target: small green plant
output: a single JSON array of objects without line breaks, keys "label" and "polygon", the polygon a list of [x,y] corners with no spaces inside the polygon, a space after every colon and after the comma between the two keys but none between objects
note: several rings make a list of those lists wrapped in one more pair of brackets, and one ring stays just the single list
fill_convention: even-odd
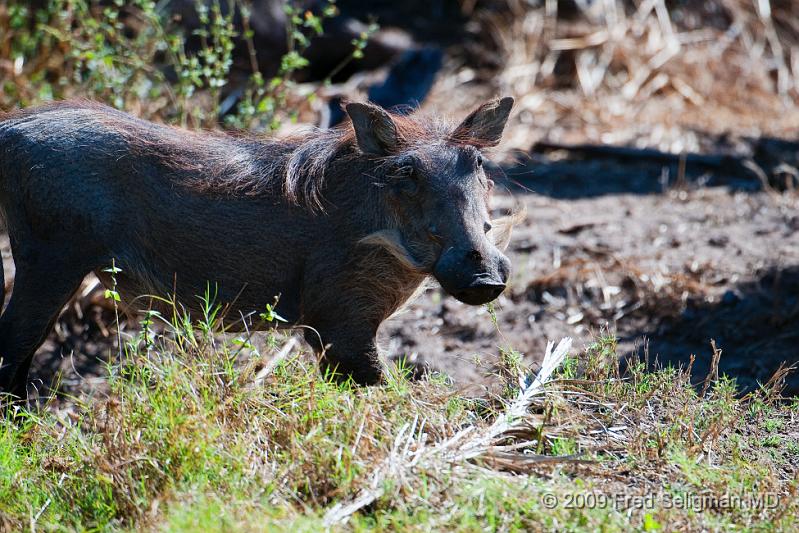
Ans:
[{"label": "small green plant", "polygon": [[559,376],[563,379],[573,379],[577,377],[578,371],[578,359],[575,357],[567,357],[564,361],[559,371]]},{"label": "small green plant", "polygon": [[279,296],[275,296],[274,300],[272,304],[267,303],[265,307],[265,311],[260,313],[259,316],[263,321],[271,323],[276,322],[280,322],[287,323],[287,320],[277,313],[276,310],[279,300]]},{"label": "small green plant", "polygon": [[573,455],[579,453],[579,448],[576,441],[573,438],[557,437],[550,441],[550,446],[552,455],[561,456]]},{"label": "small green plant", "polygon": [[213,336],[220,323],[221,315],[222,305],[217,302],[218,291],[218,287],[215,283],[212,290],[210,282],[206,285],[204,295],[196,297],[201,301],[200,307],[201,317],[198,323],[198,327],[206,340],[213,343]]},{"label": "small green plant", "polygon": [[111,287],[104,290],[104,297],[111,300],[113,304],[117,334],[117,344],[120,351],[120,355],[123,348],[121,330],[119,326],[119,304],[121,300],[120,296],[117,290],[118,284],[117,275],[123,271],[116,265],[116,261],[113,257],[111,266],[103,269],[103,272],[108,273],[111,280]]},{"label": "small green plant", "polygon": [[[53,0],[38,10],[22,0],[8,0],[6,18],[0,10],[0,33],[8,45],[0,46],[0,60],[13,66],[15,75],[1,83],[0,108],[33,105],[42,101],[80,96],[106,102],[120,109],[135,107],[142,118],[156,118],[192,127],[216,127],[222,122],[228,127],[276,130],[284,120],[296,118],[295,106],[288,104],[298,90],[293,76],[308,65],[305,54],[312,38],[323,34],[325,21],[339,14],[334,0],[329,0],[315,10],[302,9],[290,1],[286,3],[288,50],[281,59],[278,72],[267,81],[261,73],[250,22],[252,7],[249,0],[196,0],[194,5],[200,25],[190,36],[170,17],[168,3],[149,0],[114,0],[105,4],[90,0]],[[251,71],[243,84],[242,95],[236,106],[222,101],[230,80],[237,38],[247,45]],[[329,74],[334,75],[349,62],[360,58],[368,40],[378,27],[372,22],[363,33],[353,41],[353,52]],[[189,37],[199,40],[199,48],[192,52],[185,46]],[[313,99],[315,91],[303,97]]]},{"label": "small green plant", "polygon": [[143,310],[140,324],[140,329],[136,342],[144,345],[146,353],[148,353],[154,348],[157,336],[157,335],[153,328],[157,320],[164,321],[159,311],[152,309]]},{"label": "small green plant", "polygon": [[515,350],[507,348],[501,347],[499,351],[498,374],[505,384],[505,389],[503,393],[503,397],[508,398],[514,397],[519,389],[520,383],[524,382],[533,373],[524,363],[523,354]]},{"label": "small green plant", "polygon": [[488,313],[492,323],[495,329],[498,330],[499,328],[498,324],[498,320],[496,312],[495,302],[492,301],[485,304],[485,308]]}]

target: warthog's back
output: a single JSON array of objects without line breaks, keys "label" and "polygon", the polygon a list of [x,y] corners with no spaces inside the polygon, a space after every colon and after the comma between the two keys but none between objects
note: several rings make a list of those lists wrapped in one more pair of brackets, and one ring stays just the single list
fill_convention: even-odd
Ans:
[{"label": "warthog's back", "polygon": [[[202,181],[239,178],[239,188],[262,186],[274,169],[273,164],[262,164],[284,152],[277,144],[219,134],[197,133],[147,122],[111,108],[90,103],[55,103],[48,107],[11,114],[0,121],[0,147],[3,155],[0,163],[21,178],[45,172],[57,180],[79,176],[84,187],[95,181],[122,181],[135,174],[137,186],[157,186],[159,181],[170,181],[172,185],[210,189],[197,184]],[[108,175],[110,167],[114,169],[113,175]]]},{"label": "warthog's back", "polygon": [[[292,259],[302,253],[303,221],[300,210],[282,200],[279,173],[287,148],[279,143],[212,133],[196,133],[146,122],[107,107],[89,103],[64,103],[10,115],[0,120],[0,202],[9,225],[24,226],[31,236],[45,240],[69,240],[86,253],[118,261],[129,271],[130,293],[170,293],[177,272],[182,278],[185,299],[194,300],[208,282],[223,284],[233,298],[246,284],[278,295],[280,285],[292,285],[284,278],[297,266]],[[291,250],[288,260],[266,264],[260,254]],[[291,228],[295,231],[274,232],[272,228]]]},{"label": "warthog's back", "polygon": [[70,107],[63,105],[55,105],[44,109],[18,113],[5,118],[0,125],[0,204],[11,218],[22,217],[32,222],[31,229],[44,236],[54,227],[69,223],[69,219],[92,224],[95,232],[109,231],[103,217],[108,211],[117,209],[121,194],[109,185],[108,169],[112,161],[124,159],[126,143],[122,136],[103,124],[103,118],[109,116],[106,111],[89,107]]}]

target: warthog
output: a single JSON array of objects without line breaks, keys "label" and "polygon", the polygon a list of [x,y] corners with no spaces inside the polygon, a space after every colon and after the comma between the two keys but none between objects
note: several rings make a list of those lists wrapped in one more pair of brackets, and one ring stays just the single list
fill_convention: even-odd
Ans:
[{"label": "warthog", "polygon": [[93,270],[108,287],[110,275],[102,270],[113,262],[120,268],[116,287],[123,301],[142,308],[140,295],[172,295],[191,310],[210,283],[242,328],[265,329],[257,315],[279,295],[278,312],[292,325],[306,325],[305,338],[320,356],[322,366],[365,385],[382,380],[375,338],[379,325],[409,299],[431,274],[449,295],[476,306],[493,300],[504,290],[511,264],[494,243],[487,203],[493,183],[485,173],[480,149],[498,144],[514,100],[506,97],[483,104],[454,129],[437,119],[395,115],[368,103],[350,103],[345,107],[350,120],[341,127],[283,139],[189,131],[146,122],[105,106],[87,102],[63,102],[0,117],[0,203],[9,234],[16,271],[11,300],[0,318],[0,390],[24,399],[31,358],[82,279]]}]

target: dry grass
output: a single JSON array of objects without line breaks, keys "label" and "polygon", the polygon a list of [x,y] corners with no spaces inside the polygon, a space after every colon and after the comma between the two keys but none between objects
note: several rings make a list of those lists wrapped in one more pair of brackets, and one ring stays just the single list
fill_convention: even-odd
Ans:
[{"label": "dry grass", "polygon": [[690,301],[705,301],[708,297],[715,298],[718,290],[712,283],[714,272],[703,265],[687,265],[683,271],[670,271],[664,265],[659,268],[642,268],[634,258],[620,258],[603,250],[595,250],[586,257],[571,257],[556,265],[545,275],[535,278],[523,286],[515,288],[511,297],[517,302],[527,299],[546,306],[549,311],[561,316],[569,324],[579,324],[597,331],[603,328],[609,328],[614,331],[619,321],[640,322],[653,328],[663,321],[678,318],[685,310]]},{"label": "dry grass", "polygon": [[799,29],[795,3],[784,1],[754,0],[715,0],[708,2],[667,2],[663,0],[610,0],[590,2],[543,2],[534,7],[522,1],[502,1],[471,11],[481,24],[486,57],[497,57],[495,71],[464,68],[443,80],[432,97],[436,107],[464,106],[460,100],[453,103],[452,94],[468,94],[476,79],[484,82],[479,99],[488,94],[509,94],[518,98],[512,123],[503,146],[527,151],[537,139],[569,144],[585,142],[655,147],[667,152],[702,152],[705,134],[768,135],[792,135],[799,116]]}]

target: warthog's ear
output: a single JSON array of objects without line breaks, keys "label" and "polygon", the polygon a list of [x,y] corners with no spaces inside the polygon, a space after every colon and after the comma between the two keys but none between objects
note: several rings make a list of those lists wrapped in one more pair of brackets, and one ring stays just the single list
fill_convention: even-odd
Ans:
[{"label": "warthog's ear", "polygon": [[458,142],[473,143],[482,146],[495,146],[499,143],[514,102],[513,97],[504,97],[504,98],[492,100],[482,105],[470,114],[452,133],[451,137]]},{"label": "warthog's ear", "polygon": [[356,137],[357,143],[361,151],[367,154],[382,156],[392,154],[398,149],[399,139],[396,126],[390,115],[383,109],[375,105],[360,103],[351,103],[346,105],[346,111],[352,122]]}]

